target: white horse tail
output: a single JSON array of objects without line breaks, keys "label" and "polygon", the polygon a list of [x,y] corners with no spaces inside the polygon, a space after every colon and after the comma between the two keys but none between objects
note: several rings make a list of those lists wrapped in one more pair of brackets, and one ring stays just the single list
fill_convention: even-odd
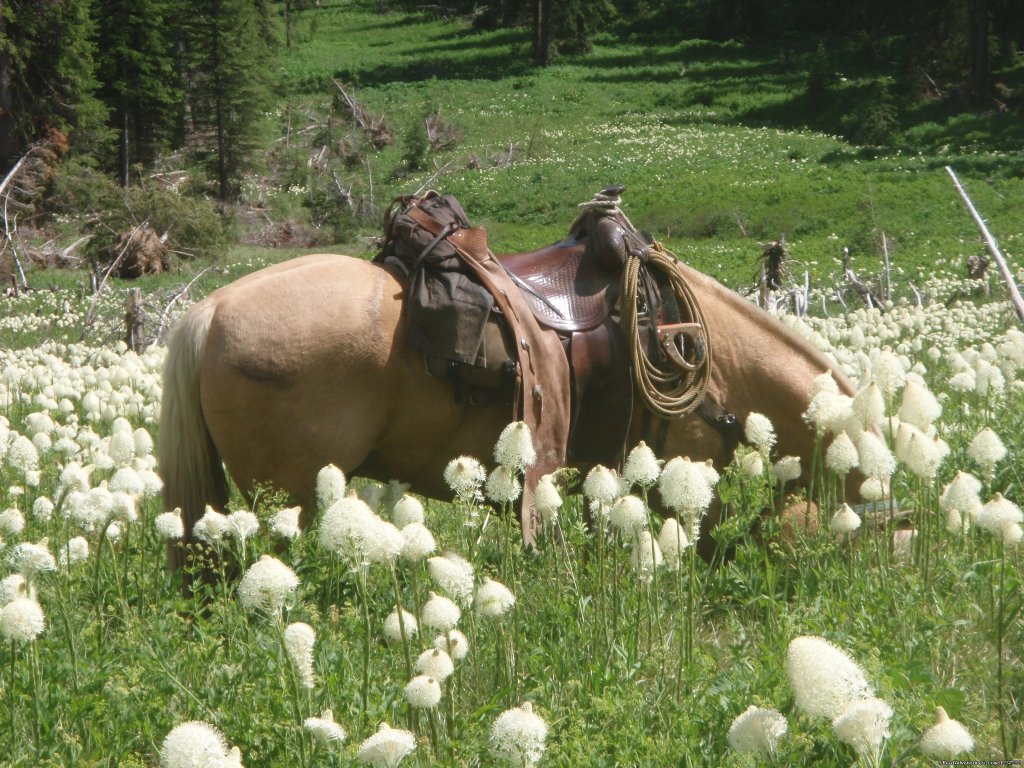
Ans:
[{"label": "white horse tail", "polygon": [[[222,508],[228,501],[228,486],[222,462],[205,423],[200,404],[199,371],[215,306],[214,302],[207,300],[196,305],[180,320],[170,336],[164,367],[159,437],[159,469],[164,483],[163,492],[164,509],[181,508],[185,529],[184,544],[189,542],[193,526],[203,515],[207,504]],[[170,551],[171,566],[176,568],[185,564],[186,551],[180,546],[171,546]]]}]

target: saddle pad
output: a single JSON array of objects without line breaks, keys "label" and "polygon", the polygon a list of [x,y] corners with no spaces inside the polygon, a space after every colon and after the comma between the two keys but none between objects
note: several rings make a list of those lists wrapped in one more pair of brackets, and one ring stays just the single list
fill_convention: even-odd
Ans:
[{"label": "saddle pad", "polygon": [[590,330],[598,326],[609,316],[618,294],[618,275],[603,271],[593,260],[585,257],[587,245],[578,241],[567,241],[532,253],[516,254],[498,257],[502,264],[521,284],[523,295],[537,320],[546,327],[562,331]]}]

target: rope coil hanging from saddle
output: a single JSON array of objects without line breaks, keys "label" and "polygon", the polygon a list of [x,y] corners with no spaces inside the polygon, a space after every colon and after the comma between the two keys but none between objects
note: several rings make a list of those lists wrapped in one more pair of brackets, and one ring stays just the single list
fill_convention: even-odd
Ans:
[{"label": "rope coil hanging from saddle", "polygon": [[[600,192],[590,201],[580,204],[581,212],[578,222],[592,212],[615,218],[626,231],[628,246],[622,273],[620,321],[628,345],[635,384],[648,408],[654,413],[667,419],[678,419],[693,413],[703,402],[709,385],[712,362],[712,351],[705,319],[696,295],[685,279],[676,256],[657,241],[646,243],[619,208],[621,185]],[[679,305],[680,313],[691,322],[659,327],[653,307],[641,307],[641,282],[643,269],[658,273],[667,281]],[[666,368],[651,360],[645,347],[642,330],[644,325],[641,314],[648,314],[649,332],[657,334],[657,342],[670,363]]]}]

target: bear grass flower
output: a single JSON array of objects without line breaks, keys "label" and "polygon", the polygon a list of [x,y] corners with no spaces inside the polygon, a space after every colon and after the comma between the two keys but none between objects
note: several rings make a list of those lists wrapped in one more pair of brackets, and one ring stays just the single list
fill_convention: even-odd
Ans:
[{"label": "bear grass flower", "polygon": [[438,588],[445,592],[461,604],[468,606],[471,602],[475,587],[475,576],[472,564],[461,556],[453,552],[447,552],[442,555],[428,558],[427,563],[428,573]]},{"label": "bear grass flower", "polygon": [[734,719],[728,733],[728,744],[734,751],[774,755],[778,743],[788,730],[788,722],[782,714],[773,709],[760,708],[751,704],[746,710]]},{"label": "bear grass flower", "polygon": [[420,522],[411,522],[401,528],[400,533],[404,541],[401,552],[401,556],[404,560],[414,563],[421,561],[436,550],[436,541],[430,530]]},{"label": "bear grass flower", "polygon": [[50,522],[55,506],[52,500],[45,496],[39,496],[33,501],[32,508],[32,517],[40,522],[45,523]]},{"label": "bear grass flower", "polygon": [[228,517],[209,506],[206,506],[203,517],[194,524],[192,534],[198,539],[208,544],[215,544],[222,541],[228,530]]},{"label": "bear grass flower", "polygon": [[667,518],[663,524],[658,537],[658,542],[666,567],[672,571],[679,571],[682,553],[691,543],[683,527],[673,518]]},{"label": "bear grass flower", "polygon": [[182,510],[176,507],[173,511],[162,513],[156,516],[154,523],[157,533],[163,538],[167,540],[175,540],[182,539],[184,535],[184,524],[182,516]]},{"label": "bear grass flower", "polygon": [[883,742],[890,735],[889,724],[893,715],[893,709],[882,699],[871,697],[853,701],[833,722],[833,730],[840,740],[852,746],[859,755],[877,765],[879,761]]},{"label": "bear grass flower", "polygon": [[714,498],[713,487],[707,466],[701,462],[694,462],[685,458],[675,457],[666,464],[658,481],[658,488],[663,502],[671,509],[689,519],[701,516],[711,504]]},{"label": "bear grass flower", "polygon": [[791,641],[787,649],[786,671],[790,684],[794,691],[797,706],[810,716],[834,719],[840,716],[852,702],[871,697],[873,693],[862,669],[847,653],[824,638],[813,636],[800,636]]},{"label": "bear grass flower", "polygon": [[516,601],[515,595],[504,584],[485,576],[473,599],[473,607],[484,616],[491,618],[501,618],[512,608]]},{"label": "bear grass flower", "polygon": [[631,548],[630,561],[639,581],[644,584],[652,583],[656,569],[663,564],[664,558],[659,546],[649,530],[643,530]]},{"label": "bear grass flower", "polygon": [[608,518],[613,527],[631,537],[635,537],[639,531],[647,526],[648,519],[646,506],[640,498],[632,495],[625,495],[614,502],[609,510]]},{"label": "bear grass flower", "polygon": [[34,641],[46,628],[46,622],[44,613],[40,605],[35,599],[25,596],[20,596],[13,599],[0,609],[0,635],[9,642],[25,643]]},{"label": "bear grass flower", "polygon": [[68,567],[79,564],[88,560],[89,554],[89,545],[87,540],[81,536],[76,536],[69,540],[61,549],[59,553],[59,557],[61,565]]},{"label": "bear grass flower", "polygon": [[204,722],[196,721],[188,721],[180,724],[170,731],[163,741],[160,750],[160,768],[242,768],[241,757],[238,747],[228,748],[224,736],[217,728]]},{"label": "bear grass flower", "polygon": [[859,456],[855,444],[846,431],[841,431],[832,441],[826,450],[825,458],[827,467],[840,476],[846,475],[859,465]]},{"label": "bear grass flower", "polygon": [[927,431],[942,413],[942,404],[917,375],[908,377],[903,393],[898,415],[901,422],[910,424],[923,431]]},{"label": "bear grass flower", "polygon": [[398,528],[391,523],[374,514],[368,521],[368,526],[362,541],[364,555],[369,562],[387,565],[392,565],[402,552],[406,542]]},{"label": "bear grass flower", "polygon": [[361,564],[364,558],[365,539],[373,527],[374,513],[364,501],[348,495],[332,503],[323,513],[318,525],[319,542],[324,548],[357,564]]},{"label": "bear grass flower", "polygon": [[0,512],[0,533],[9,536],[19,536],[24,530],[26,523],[23,513],[15,507],[12,507]]},{"label": "bear grass flower", "polygon": [[853,416],[853,399],[845,394],[824,389],[813,396],[807,410],[803,415],[804,421],[813,427],[819,436],[832,432],[842,431],[844,425],[848,424]]},{"label": "bear grass flower", "polygon": [[487,498],[498,504],[512,503],[518,499],[522,492],[522,486],[519,480],[515,469],[499,464],[488,477],[485,486],[485,494]]},{"label": "bear grass flower", "polygon": [[235,539],[241,543],[245,542],[259,531],[259,521],[256,515],[247,510],[237,510],[229,513],[226,518],[226,535]]},{"label": "bear grass flower", "polygon": [[764,458],[760,452],[756,450],[738,448],[734,456],[734,460],[738,468],[743,475],[749,478],[757,478],[763,475],[765,467],[765,462]]},{"label": "bear grass flower", "polygon": [[901,358],[890,350],[884,349],[875,353],[871,358],[871,374],[874,381],[878,386],[884,398],[890,401],[905,383],[907,371]]},{"label": "bear grass flower", "polygon": [[802,472],[800,457],[788,455],[782,457],[771,465],[771,472],[773,477],[780,483],[784,484],[798,479]]},{"label": "bear grass flower", "polygon": [[994,535],[1003,536],[1004,530],[1007,526],[1024,522],[1024,514],[1018,505],[1004,497],[1000,493],[996,493],[993,498],[976,511],[973,522],[975,526]]},{"label": "bear grass flower", "polygon": [[275,613],[281,611],[285,603],[297,589],[299,585],[299,579],[291,568],[272,556],[265,554],[245,572],[237,588],[240,604],[249,612]]},{"label": "bear grass flower", "polygon": [[422,624],[442,632],[446,632],[455,628],[461,617],[461,611],[456,603],[445,597],[432,592],[429,598],[421,609],[420,620]]},{"label": "bear grass flower", "polygon": [[271,533],[282,538],[293,539],[297,537],[301,531],[300,525],[301,507],[295,506],[282,509],[274,513],[269,520],[269,525]]},{"label": "bear grass flower", "polygon": [[410,680],[404,688],[404,696],[409,705],[417,709],[433,709],[439,704],[441,697],[441,687],[437,679],[425,674],[420,674]]},{"label": "bear grass flower", "polygon": [[597,465],[590,470],[583,483],[583,491],[585,496],[593,502],[600,504],[610,504],[622,495],[622,488],[618,477],[615,472],[601,465]]},{"label": "bear grass flower", "polygon": [[444,651],[449,654],[451,659],[455,661],[461,660],[467,656],[470,650],[468,640],[464,634],[457,629],[452,629],[435,637],[433,645],[435,649]]},{"label": "bear grass flower", "polygon": [[856,445],[860,460],[858,465],[865,476],[875,478],[889,478],[895,470],[896,465],[894,456],[881,438],[875,432],[861,432],[858,437]]},{"label": "bear grass flower", "polygon": [[423,525],[425,520],[425,512],[423,504],[415,497],[405,493],[395,504],[392,510],[392,521],[398,528],[403,529],[413,524]]},{"label": "bear grass flower", "polygon": [[[454,671],[454,661],[445,649],[436,647],[422,651],[414,663],[414,670],[419,674],[428,676],[440,682],[446,680]],[[449,640],[443,635],[438,638],[444,640],[446,646]]]},{"label": "bear grass flower", "polygon": [[383,625],[383,631],[386,639],[392,642],[401,642],[403,626],[406,638],[412,638],[418,633],[418,622],[413,614],[403,609],[400,623],[398,611],[396,608],[386,618]]},{"label": "bear grass flower", "polygon": [[751,412],[747,417],[744,423],[744,435],[747,441],[756,448],[763,457],[769,457],[776,443],[777,439],[774,427],[770,419],[761,413]]},{"label": "bear grass flower", "polygon": [[414,751],[416,744],[415,735],[408,730],[391,728],[387,723],[381,723],[378,731],[363,741],[358,750],[357,757],[360,762],[378,768],[396,768],[405,757]]},{"label": "bear grass flower", "polygon": [[318,717],[310,717],[305,719],[303,725],[318,741],[329,745],[342,743],[346,737],[346,733],[343,727],[334,721],[333,712],[328,708]]},{"label": "bear grass flower", "polygon": [[495,461],[500,465],[505,466],[518,473],[524,472],[527,467],[532,466],[536,461],[537,457],[528,425],[522,421],[517,421],[509,424],[504,428],[497,441],[494,452]]},{"label": "bear grass flower", "polygon": [[308,624],[300,622],[288,624],[283,633],[284,644],[290,658],[298,673],[301,686],[309,690],[314,687],[313,660],[313,651],[316,639],[316,632]]},{"label": "bear grass flower", "polygon": [[0,609],[18,597],[35,597],[35,591],[23,575],[16,573],[7,576],[0,580]]},{"label": "bear grass flower", "polygon": [[556,524],[563,501],[551,474],[545,474],[540,479],[534,491],[534,505],[542,521],[546,525]]},{"label": "bear grass flower", "polygon": [[630,452],[623,467],[623,477],[631,483],[646,489],[654,485],[661,473],[662,462],[657,459],[652,449],[647,446],[645,442],[641,441]]},{"label": "bear grass flower", "polygon": [[452,460],[447,464],[443,474],[444,481],[455,494],[464,500],[471,501],[479,498],[481,488],[487,477],[486,471],[477,459],[469,456],[461,456]]},{"label": "bear grass flower", "polygon": [[870,430],[880,425],[885,417],[885,398],[876,381],[870,381],[867,385],[859,389],[853,399],[852,409],[854,417],[861,430]]},{"label": "bear grass flower", "polygon": [[995,465],[1006,456],[1007,451],[1001,439],[992,429],[985,427],[977,433],[968,446],[967,454],[970,459],[981,468],[984,474],[991,476],[994,472]]},{"label": "bear grass flower", "polygon": [[315,484],[317,501],[320,509],[325,510],[344,497],[346,488],[346,479],[342,470],[333,464],[329,464],[318,471]]},{"label": "bear grass flower", "polygon": [[498,716],[491,729],[490,741],[491,753],[498,761],[522,768],[536,765],[542,757],[546,747],[547,725],[543,719],[534,713],[530,702],[526,702],[522,706],[509,709]]},{"label": "bear grass flower", "polygon": [[30,581],[39,573],[57,570],[57,564],[48,547],[48,539],[43,539],[36,543],[22,542],[14,547],[10,556],[11,563],[16,571],[22,574]]},{"label": "bear grass flower", "polygon": [[950,760],[965,752],[970,752],[974,747],[974,740],[962,723],[949,717],[944,708],[936,707],[937,722],[922,735],[918,745],[920,749],[926,756],[941,760]]},{"label": "bear grass flower", "polygon": [[850,534],[861,527],[862,521],[859,515],[857,515],[849,505],[845,503],[836,511],[830,521],[830,529],[838,535],[843,536]]}]

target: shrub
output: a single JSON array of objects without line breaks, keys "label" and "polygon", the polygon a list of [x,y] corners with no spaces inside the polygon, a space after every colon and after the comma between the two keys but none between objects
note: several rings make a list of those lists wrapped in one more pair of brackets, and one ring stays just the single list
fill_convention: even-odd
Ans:
[{"label": "shrub", "polygon": [[161,236],[166,235],[170,248],[180,258],[213,258],[221,256],[227,247],[227,235],[224,221],[215,205],[205,198],[185,196],[172,191],[134,187],[123,191],[116,203],[98,212],[96,220],[90,226],[93,236],[86,251],[103,263],[116,257],[115,247],[120,237],[132,228],[146,221]]}]

